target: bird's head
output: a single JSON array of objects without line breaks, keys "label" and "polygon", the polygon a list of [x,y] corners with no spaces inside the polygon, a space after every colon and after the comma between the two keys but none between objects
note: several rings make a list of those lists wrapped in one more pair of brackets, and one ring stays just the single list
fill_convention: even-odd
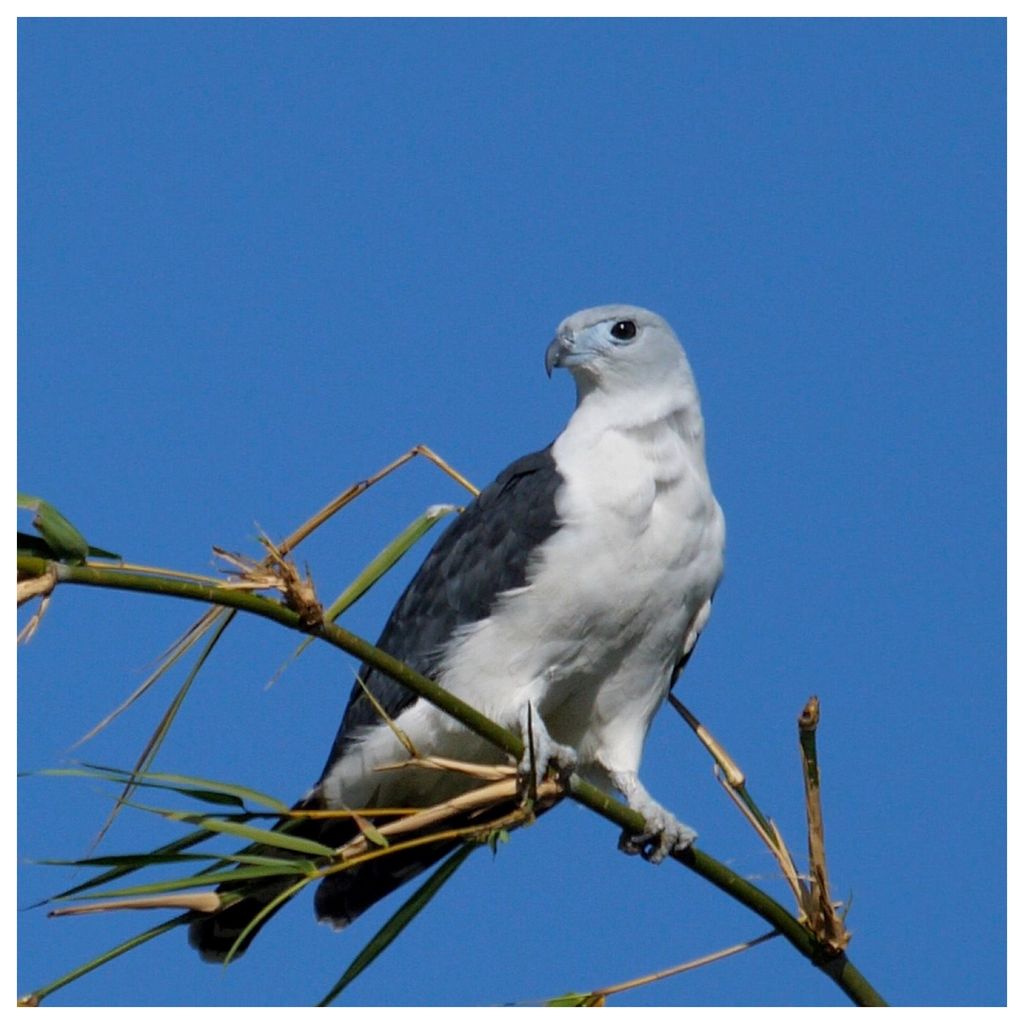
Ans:
[{"label": "bird's head", "polygon": [[545,366],[549,376],[555,367],[567,368],[575,379],[581,395],[594,389],[617,392],[651,388],[676,377],[680,372],[688,379],[690,374],[683,350],[673,330],[665,320],[649,310],[629,305],[606,305],[577,312],[563,321],[546,351]]}]

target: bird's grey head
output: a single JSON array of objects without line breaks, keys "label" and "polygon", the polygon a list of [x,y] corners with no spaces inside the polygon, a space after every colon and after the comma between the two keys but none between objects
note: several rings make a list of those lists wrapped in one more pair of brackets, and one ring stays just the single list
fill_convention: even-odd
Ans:
[{"label": "bird's grey head", "polygon": [[594,388],[620,390],[649,387],[680,372],[689,378],[689,369],[681,346],[673,330],[665,320],[649,310],[629,305],[608,305],[582,310],[565,319],[560,325],[546,352],[545,366],[549,376],[555,367],[564,367],[570,370],[581,394]]}]

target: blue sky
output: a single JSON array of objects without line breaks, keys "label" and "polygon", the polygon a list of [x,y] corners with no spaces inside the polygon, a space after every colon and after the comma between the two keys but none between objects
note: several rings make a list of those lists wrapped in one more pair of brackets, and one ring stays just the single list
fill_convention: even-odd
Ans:
[{"label": "blue sky", "polygon": [[[580,307],[621,300],[655,308],[677,328],[703,392],[711,476],[729,528],[726,578],[681,694],[746,768],[753,793],[801,857],[804,847],[795,718],[809,694],[819,694],[829,866],[837,896],[850,899],[851,958],[893,1004],[997,1004],[1005,1001],[1005,25],[1001,20],[171,21],[23,19],[19,29],[19,487],[56,503],[93,541],[134,561],[209,572],[212,545],[255,553],[258,527],[279,538],[342,488],[424,441],[479,484],[559,432],[573,405],[569,379],[545,380],[542,354],[557,322]],[[492,855],[480,852],[342,1002],[508,1004],[619,982],[760,935],[763,923],[678,866],[653,867],[617,854],[612,826],[566,804]],[[157,762],[160,769],[244,782],[292,800],[318,777],[356,667],[333,650],[310,650],[269,692],[264,686],[295,640],[263,622],[237,622],[200,678]],[[19,768],[54,767],[73,757],[128,767],[181,679],[169,680],[84,749],[68,747],[132,689],[197,611],[150,597],[61,589],[36,638],[19,654]],[[307,1004],[320,998],[398,902],[392,898],[340,936],[314,924],[310,899],[297,899],[228,971],[201,964],[176,931],[56,993],[52,1004]],[[650,735],[642,771],[649,788],[700,832],[702,847],[786,900],[776,867],[713,781],[706,756],[669,709]],[[324,595],[334,594],[406,523],[433,502],[461,500],[458,488],[428,465],[413,464],[359,500],[300,550]],[[831,1005],[843,994],[780,941],[617,999],[616,1004]],[[30,778],[19,784],[20,907],[82,879],[28,860],[82,856],[109,808],[111,792],[86,781]],[[138,914],[52,921],[39,909],[19,912],[19,992],[32,990],[159,919]],[[373,640],[424,547],[345,616],[347,627]],[[147,849],[178,834],[126,813],[105,842],[105,851]]]}]

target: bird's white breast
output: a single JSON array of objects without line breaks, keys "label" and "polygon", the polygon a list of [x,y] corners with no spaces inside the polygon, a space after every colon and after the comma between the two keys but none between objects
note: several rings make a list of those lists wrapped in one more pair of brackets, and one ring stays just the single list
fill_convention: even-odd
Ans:
[{"label": "bird's white breast", "polygon": [[620,714],[638,714],[648,723],[663,699],[691,623],[712,594],[722,573],[723,520],[709,485],[701,446],[682,429],[682,418],[672,414],[651,424],[590,432],[585,421],[577,432],[571,423],[552,450],[564,482],[555,502],[561,526],[541,549],[526,586],[502,599],[491,618],[473,627],[452,649],[443,681],[450,688],[485,702],[482,710],[507,723],[526,699],[532,700],[557,739],[586,751],[587,731]]}]

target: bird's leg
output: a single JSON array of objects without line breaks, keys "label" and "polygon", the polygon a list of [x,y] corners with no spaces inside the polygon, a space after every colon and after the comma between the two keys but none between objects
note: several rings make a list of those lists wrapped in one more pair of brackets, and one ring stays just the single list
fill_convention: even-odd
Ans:
[{"label": "bird's leg", "polygon": [[564,781],[575,769],[578,761],[577,753],[573,748],[555,741],[550,735],[540,715],[534,712],[532,704],[527,702],[519,712],[519,727],[524,746],[524,753],[518,765],[518,776],[525,793],[531,796],[535,795],[537,782],[544,778],[549,768],[553,766]]},{"label": "bird's leg", "polygon": [[622,832],[619,843],[619,849],[631,855],[639,854],[651,862],[657,864],[673,851],[686,849],[696,840],[697,833],[654,800],[640,781],[637,773],[611,771],[609,775],[611,782],[625,797],[630,808],[643,815],[645,826],[643,833]]}]

